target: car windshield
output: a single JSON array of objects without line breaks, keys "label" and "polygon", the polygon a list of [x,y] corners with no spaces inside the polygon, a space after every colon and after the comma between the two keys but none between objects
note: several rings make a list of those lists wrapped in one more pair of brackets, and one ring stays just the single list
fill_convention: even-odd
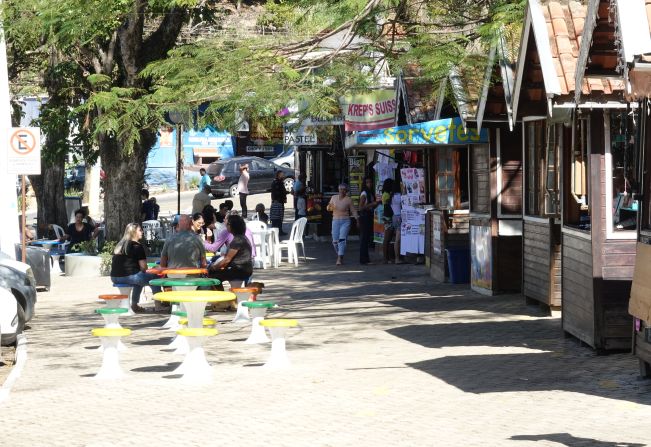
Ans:
[{"label": "car windshield", "polygon": [[215,176],[220,175],[224,167],[224,163],[212,163],[208,166],[207,173],[210,177]]}]

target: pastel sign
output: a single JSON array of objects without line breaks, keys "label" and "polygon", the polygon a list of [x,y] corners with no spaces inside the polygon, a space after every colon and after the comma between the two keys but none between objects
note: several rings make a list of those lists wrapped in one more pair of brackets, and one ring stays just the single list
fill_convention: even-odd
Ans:
[{"label": "pastel sign", "polygon": [[461,118],[451,118],[404,126],[391,127],[379,130],[359,132],[355,136],[355,143],[359,145],[440,145],[473,144],[484,143],[488,142],[488,136],[487,129],[482,129],[480,133],[475,129],[464,129]]}]

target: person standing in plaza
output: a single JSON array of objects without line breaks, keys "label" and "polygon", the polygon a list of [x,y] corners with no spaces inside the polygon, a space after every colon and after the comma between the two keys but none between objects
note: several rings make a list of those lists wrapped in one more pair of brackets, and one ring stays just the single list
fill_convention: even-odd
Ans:
[{"label": "person standing in plaza", "polygon": [[212,199],[210,185],[204,186],[203,190],[201,190],[193,196],[192,203],[192,214],[201,213],[206,206],[211,204]]},{"label": "person standing in plaza", "polygon": [[326,209],[333,213],[332,226],[332,240],[335,251],[337,255],[336,265],[342,265],[346,247],[347,237],[350,230],[351,222],[351,216],[357,220],[358,214],[354,206],[351,198],[348,194],[348,186],[345,184],[340,184],[338,188],[339,194],[332,197]]},{"label": "person standing in plaza", "polygon": [[160,267],[178,268],[189,267],[206,267],[206,259],[205,250],[203,242],[196,234],[191,231],[192,221],[190,216],[182,214],[179,219],[178,228],[177,232],[167,239],[164,244],[161,253]]},{"label": "person standing in plaza", "polygon": [[160,209],[160,206],[156,202],[155,197],[149,198],[149,191],[146,189],[141,189],[141,198],[143,201],[141,207],[141,221],[153,220],[157,220]]},{"label": "person standing in plaza", "polygon": [[248,211],[246,202],[248,193],[248,185],[250,177],[248,164],[244,164],[240,165],[240,176],[238,182],[238,190],[239,198],[241,209],[241,216],[245,221],[247,218]]},{"label": "person standing in plaza", "polygon": [[305,195],[305,178],[306,180],[305,174],[299,174],[297,179],[294,183],[292,189],[292,193],[294,198],[293,201],[295,212],[295,219],[299,219],[298,208],[298,198]]},{"label": "person standing in plaza", "polygon": [[360,244],[360,264],[370,264],[369,248],[372,240],[373,232],[373,221],[374,211],[378,204],[374,190],[373,179],[370,177],[365,177],[363,184],[359,202],[359,222]]},{"label": "person standing in plaza", "polygon": [[284,184],[284,174],[281,170],[276,172],[276,177],[272,183],[271,188],[271,196],[272,202],[270,210],[270,219],[272,223],[272,227],[275,227],[279,229],[279,235],[286,235],[282,228],[282,223],[284,216],[284,208],[286,201],[287,191]]},{"label": "person standing in plaza", "polygon": [[198,191],[203,191],[205,186],[210,186],[211,181],[210,176],[209,176],[204,168],[199,169],[200,177],[200,181],[198,187]]},{"label": "person standing in plaza", "polygon": [[[110,276],[113,283],[124,284],[128,284],[133,286],[131,294],[131,307],[134,312],[141,313],[145,311],[139,304],[140,297],[143,287],[149,285],[149,281],[158,277],[154,274],[146,273],[147,267],[146,255],[144,247],[139,242],[143,236],[143,232],[141,226],[136,223],[131,223],[126,226],[123,237],[117,244],[114,250],[112,259]],[[156,293],[161,291],[160,287],[155,286],[151,286],[153,292]]]}]

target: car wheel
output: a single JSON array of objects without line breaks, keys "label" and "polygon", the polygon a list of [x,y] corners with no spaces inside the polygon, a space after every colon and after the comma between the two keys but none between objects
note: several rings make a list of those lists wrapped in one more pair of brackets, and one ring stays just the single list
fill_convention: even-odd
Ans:
[{"label": "car wheel", "polygon": [[15,334],[2,334],[0,344],[4,346],[14,345],[17,340],[17,336],[23,333],[25,328],[26,321],[25,320],[25,312],[22,306],[17,302],[17,314],[18,322]]},{"label": "car wheel", "polygon": [[291,168],[291,165],[288,163],[283,163],[281,166],[288,168]]},{"label": "car wheel", "polygon": [[234,184],[230,186],[229,191],[229,195],[230,197],[234,197],[238,195],[238,185],[236,184]]},{"label": "car wheel", "polygon": [[294,179],[290,177],[286,177],[284,181],[284,185],[287,192],[292,192],[293,187],[294,183]]}]

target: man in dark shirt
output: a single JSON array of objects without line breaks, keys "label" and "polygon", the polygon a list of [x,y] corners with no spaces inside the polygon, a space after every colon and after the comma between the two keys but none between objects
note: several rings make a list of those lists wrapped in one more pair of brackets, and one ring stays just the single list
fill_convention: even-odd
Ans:
[{"label": "man in dark shirt", "polygon": [[157,220],[160,209],[160,207],[157,203],[155,197],[149,198],[149,194],[148,190],[142,189],[141,193],[141,197],[143,200],[141,207],[141,218],[143,221],[152,220]]}]

